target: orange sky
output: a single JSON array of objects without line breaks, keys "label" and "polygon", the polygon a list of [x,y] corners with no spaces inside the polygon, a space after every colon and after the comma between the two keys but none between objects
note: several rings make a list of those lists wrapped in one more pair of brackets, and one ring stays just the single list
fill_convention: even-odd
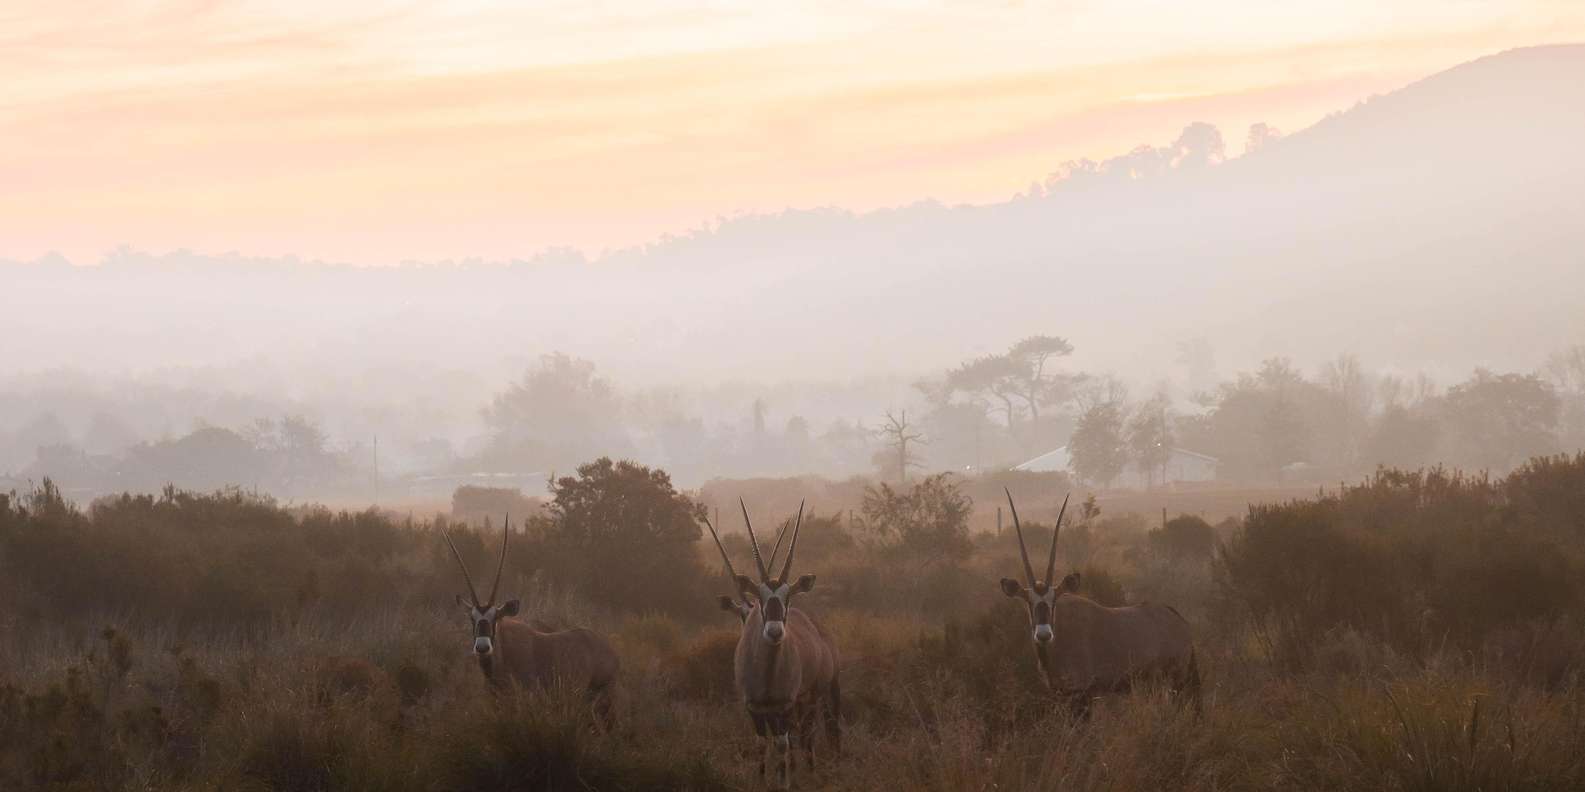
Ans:
[{"label": "orange sky", "polygon": [[571,245],[590,252],[639,243],[739,212],[826,205],[865,209],[933,198],[952,203],[1003,200],[1071,158],[1110,156],[1143,142],[1163,144],[1193,120],[1219,124],[1234,154],[1253,121],[1294,130],[1364,98],[1475,57],[1517,46],[1585,40],[1585,3],[1562,0],[1245,1],[837,2],[786,4],[643,2],[399,3],[210,0],[64,3],[55,12],[24,0],[0,3],[0,258],[31,259],[53,249],[88,264],[115,246],[314,257],[370,264],[422,259],[525,257],[546,246]]}]

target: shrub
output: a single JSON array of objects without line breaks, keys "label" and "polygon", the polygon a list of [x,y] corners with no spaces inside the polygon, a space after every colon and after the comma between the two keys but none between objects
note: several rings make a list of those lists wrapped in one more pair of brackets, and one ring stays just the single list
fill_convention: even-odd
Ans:
[{"label": "shrub", "polygon": [[1571,502],[1560,482],[1573,480],[1575,488],[1585,488],[1585,456],[1534,463],[1499,482],[1433,470],[1414,473],[1382,470],[1365,485],[1314,500],[1252,508],[1249,517],[1224,548],[1217,572],[1226,592],[1246,610],[1281,662],[1303,665],[1320,635],[1344,627],[1365,633],[1415,657],[1423,656],[1435,643],[1445,639],[1471,650],[1496,631],[1518,624],[1553,621],[1585,601],[1582,548],[1568,538],[1575,530],[1566,508],[1545,505]]},{"label": "shrub", "polygon": [[1160,528],[1151,530],[1147,539],[1154,550],[1172,559],[1205,561],[1211,557],[1217,541],[1215,529],[1206,521],[1198,516],[1185,514],[1171,519]]}]

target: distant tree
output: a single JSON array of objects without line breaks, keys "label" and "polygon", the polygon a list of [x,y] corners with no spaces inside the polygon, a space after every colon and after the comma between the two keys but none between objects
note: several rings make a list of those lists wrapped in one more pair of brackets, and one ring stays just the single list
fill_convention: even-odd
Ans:
[{"label": "distant tree", "polygon": [[1326,408],[1330,418],[1324,422],[1328,429],[1324,434],[1330,441],[1326,445],[1333,464],[1340,470],[1355,470],[1359,465],[1377,392],[1357,357],[1345,353],[1323,365],[1319,381],[1326,394],[1330,397]]},{"label": "distant tree", "polygon": [[1549,356],[1542,372],[1553,386],[1560,399],[1560,409],[1558,431],[1560,443],[1565,450],[1585,450],[1585,345],[1575,345]]},{"label": "distant tree", "polygon": [[884,478],[895,478],[899,485],[905,484],[910,470],[923,467],[912,447],[924,443],[924,435],[909,423],[906,410],[895,411],[887,410],[886,421],[876,431],[877,436],[884,442],[884,448],[876,454],[876,460]]},{"label": "distant tree", "polygon": [[1215,385],[1216,367],[1214,350],[1209,341],[1202,336],[1181,341],[1178,345],[1177,362],[1183,367],[1189,389],[1196,392],[1208,389]]},{"label": "distant tree", "polygon": [[1006,356],[1013,365],[1012,379],[1017,388],[1018,395],[1023,400],[1032,422],[1039,422],[1043,405],[1067,402],[1070,379],[1052,370],[1049,364],[1053,359],[1071,355],[1074,347],[1066,340],[1057,336],[1036,335],[1024,338],[1013,345]]},{"label": "distant tree", "polygon": [[694,543],[699,539],[706,508],[675,490],[667,473],[626,460],[617,462],[604,457],[578,467],[576,475],[557,478],[552,483],[548,518],[538,522],[557,562],[553,573],[574,584],[595,602],[628,611],[658,610],[687,611],[693,606],[682,598],[695,593],[689,583],[701,573]]},{"label": "distant tree", "polygon": [[1421,408],[1392,404],[1383,410],[1371,427],[1363,452],[1363,460],[1371,465],[1411,470],[1432,464],[1441,430],[1436,419]]},{"label": "distant tree", "polygon": [[1296,403],[1286,395],[1278,394],[1275,399],[1269,402],[1261,423],[1258,436],[1266,468],[1278,482],[1284,481],[1284,471],[1289,464],[1305,461],[1306,426]]},{"label": "distant tree", "polygon": [[231,486],[249,487],[271,483],[268,479],[272,472],[265,455],[240,434],[220,427],[202,427],[179,439],[140,444],[129,451],[126,466],[130,477],[139,483],[138,489],[154,490],[169,484],[196,491],[212,491]]},{"label": "distant tree", "polygon": [[881,547],[917,562],[965,559],[972,552],[973,546],[968,534],[968,519],[973,503],[944,472],[924,478],[911,488],[894,488],[885,483],[866,488],[862,501],[860,527]]},{"label": "distant tree", "polygon": [[620,422],[621,405],[613,386],[596,375],[594,363],[555,352],[541,357],[538,365],[493,399],[482,415],[493,436],[486,457],[494,463],[535,468],[567,467],[590,457],[626,450],[630,444]]},{"label": "distant tree", "polygon": [[1241,374],[1235,381],[1223,383],[1206,403],[1208,413],[1180,423],[1178,428],[1195,449],[1219,457],[1218,474],[1225,478],[1248,481],[1281,479],[1285,465],[1310,460],[1311,426],[1321,426],[1329,414],[1324,407],[1331,399],[1318,385],[1307,381],[1286,359],[1276,358],[1265,361],[1257,372]]},{"label": "distant tree", "polygon": [[1109,486],[1123,470],[1128,460],[1128,452],[1124,437],[1122,404],[1118,402],[1104,402],[1092,406],[1081,415],[1068,447],[1072,468],[1081,479],[1103,487]]},{"label": "distant tree", "polygon": [[25,423],[14,433],[12,442],[27,458],[31,458],[38,448],[72,444],[72,439],[69,431],[63,422],[52,412],[45,412],[37,415]]},{"label": "distant tree", "polygon": [[83,448],[91,453],[108,454],[121,452],[138,442],[137,434],[123,420],[112,414],[101,411],[93,415],[83,437]]},{"label": "distant tree", "polygon": [[953,394],[962,394],[993,409],[999,406],[1004,416],[1005,425],[1010,433],[1015,427],[1017,415],[1017,401],[1022,398],[1020,379],[1024,373],[1020,363],[1005,354],[983,356],[967,362],[948,372],[943,390],[949,400]]},{"label": "distant tree", "polygon": [[1133,461],[1139,470],[1145,474],[1149,483],[1166,483],[1167,467],[1170,460],[1173,441],[1169,419],[1170,400],[1164,393],[1160,393],[1137,408],[1127,427],[1127,439]]},{"label": "distant tree", "polygon": [[1109,374],[1086,377],[1074,391],[1073,400],[1081,414],[1103,404],[1121,404],[1127,398],[1127,388],[1121,380]]},{"label": "distant tree", "polygon": [[1499,375],[1478,368],[1470,379],[1451,388],[1443,399],[1447,428],[1461,461],[1492,471],[1506,471],[1531,456],[1554,453],[1557,445],[1556,430],[1560,412],[1560,401],[1551,385],[1537,376],[1512,373]]},{"label": "distant tree", "polygon": [[1171,167],[1177,170],[1202,168],[1219,164],[1225,160],[1225,145],[1219,129],[1213,125],[1202,122],[1195,122],[1184,128],[1170,150]]},{"label": "distant tree", "polygon": [[790,443],[805,445],[810,441],[810,429],[808,421],[800,415],[794,415],[788,419],[784,431],[785,436]]},{"label": "distant tree", "polygon": [[1246,139],[1245,154],[1249,154],[1264,148],[1282,137],[1282,133],[1274,127],[1264,122],[1258,122],[1250,126]]}]

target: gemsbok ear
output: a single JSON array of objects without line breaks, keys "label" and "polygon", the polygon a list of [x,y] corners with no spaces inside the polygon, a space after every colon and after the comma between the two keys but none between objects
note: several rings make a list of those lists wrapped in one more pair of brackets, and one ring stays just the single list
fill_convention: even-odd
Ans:
[{"label": "gemsbok ear", "polygon": [[455,596],[455,601],[457,605],[468,609],[472,609],[472,604],[465,598],[459,594]]},{"label": "gemsbok ear", "polygon": [[742,575],[734,575],[733,579],[739,590],[746,595],[757,596],[759,592],[759,587],[755,582],[746,576]]},{"label": "gemsbok ear", "polygon": [[731,598],[723,595],[717,598],[718,604],[721,610],[725,611],[734,612],[737,610],[737,603]]},{"label": "gemsbok ear", "polygon": [[1006,596],[1011,597],[1021,597],[1023,593],[1023,586],[1015,580],[1008,578],[1002,578],[1000,582],[1001,589]]},{"label": "gemsbok ear", "polygon": [[1081,580],[1079,573],[1075,572],[1066,576],[1059,587],[1059,593],[1077,593],[1079,589]]},{"label": "gemsbok ear", "polygon": [[813,573],[800,576],[792,590],[797,593],[806,593],[814,587],[816,581],[816,577]]},{"label": "gemsbok ear", "polygon": [[498,615],[510,617],[518,615],[521,603],[519,599],[510,599],[501,605],[497,610]]}]

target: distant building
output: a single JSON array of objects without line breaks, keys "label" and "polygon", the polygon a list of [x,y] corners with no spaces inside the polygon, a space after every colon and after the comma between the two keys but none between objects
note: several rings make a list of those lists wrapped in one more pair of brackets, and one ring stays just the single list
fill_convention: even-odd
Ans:
[{"label": "distant building", "polygon": [[[1166,483],[1214,481],[1217,476],[1218,458],[1176,447],[1171,449],[1165,472]],[[1015,470],[1031,472],[1063,472],[1072,474],[1071,458],[1066,445],[1036,457],[1014,467]],[[1113,486],[1128,488],[1143,488],[1152,483],[1162,483],[1147,475],[1131,462],[1113,483]]]}]

